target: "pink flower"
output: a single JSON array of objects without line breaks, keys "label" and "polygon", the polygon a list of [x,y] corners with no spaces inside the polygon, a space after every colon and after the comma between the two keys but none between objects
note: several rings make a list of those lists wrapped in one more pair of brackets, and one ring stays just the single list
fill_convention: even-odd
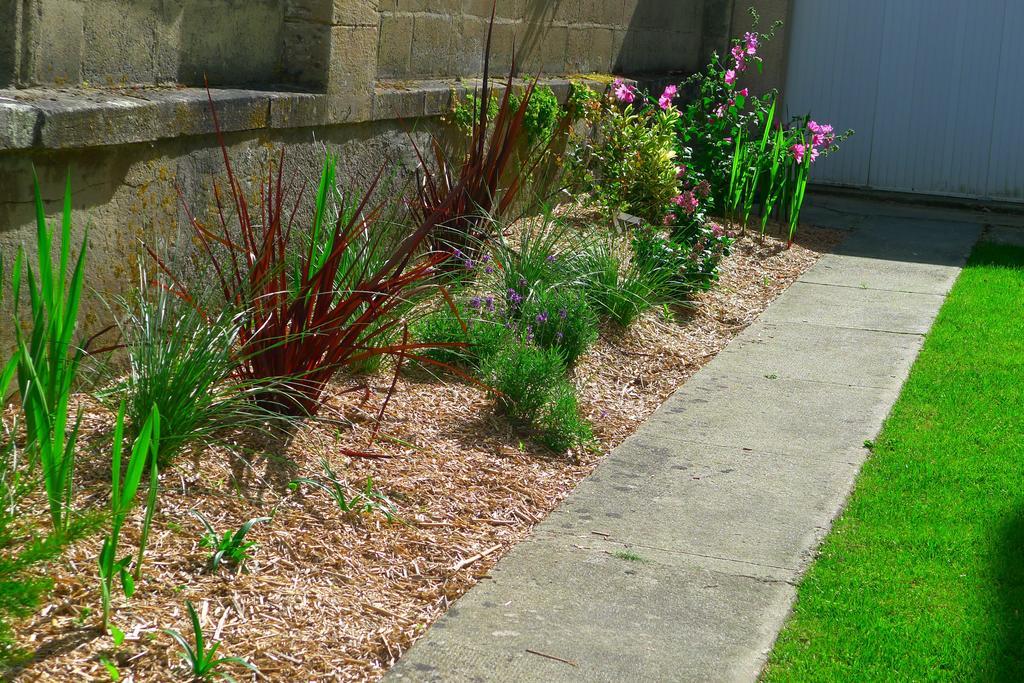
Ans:
[{"label": "pink flower", "polygon": [[746,97],[749,95],[749,91],[746,87],[739,91],[738,90],[738,94],[744,97]]},{"label": "pink flower", "polygon": [[747,54],[752,55],[756,54],[759,43],[758,34],[751,32],[747,32],[744,36]]},{"label": "pink flower", "polygon": [[716,237],[720,237],[725,236],[726,232],[722,226],[715,222],[711,222],[710,226],[712,234]]},{"label": "pink flower", "polygon": [[735,84],[737,76],[736,70],[730,69],[725,72],[724,80],[726,84],[731,86]]},{"label": "pink flower", "polygon": [[635,93],[632,87],[623,82],[622,79],[616,79],[613,84],[614,88],[614,95],[618,101],[628,104],[633,102],[635,98]]},{"label": "pink flower", "polygon": [[812,146],[810,153],[810,163],[814,163],[819,155],[819,150],[815,147]]},{"label": "pink flower", "polygon": [[686,175],[687,169],[686,165],[681,165],[676,167],[676,177],[681,178]]},{"label": "pink flower", "polygon": [[673,199],[673,202],[682,208],[687,215],[693,215],[699,206],[699,202],[692,190],[685,190],[685,191]]},{"label": "pink flower", "polygon": [[678,90],[677,86],[673,85],[667,85],[659,99],[659,104],[663,110],[669,109],[672,105],[672,100],[676,97]]},{"label": "pink flower", "polygon": [[806,147],[804,144],[796,143],[790,146],[789,150],[797,163],[802,163],[805,155]]},{"label": "pink flower", "polygon": [[677,216],[675,213],[670,213],[664,217],[663,221],[663,225],[667,226],[671,225],[676,220]]},{"label": "pink flower", "polygon": [[731,53],[735,60],[736,70],[741,71],[746,70],[745,54],[742,46],[737,45],[733,47]]},{"label": "pink flower", "polygon": [[725,105],[720,104],[714,112],[714,118],[722,118],[725,113]]},{"label": "pink flower", "polygon": [[821,125],[814,121],[809,121],[807,127],[812,133],[812,147],[830,146],[834,140],[833,127],[827,124]]},{"label": "pink flower", "polygon": [[709,195],[711,190],[709,182],[706,180],[702,180],[696,187],[696,191],[699,196],[706,199]]}]

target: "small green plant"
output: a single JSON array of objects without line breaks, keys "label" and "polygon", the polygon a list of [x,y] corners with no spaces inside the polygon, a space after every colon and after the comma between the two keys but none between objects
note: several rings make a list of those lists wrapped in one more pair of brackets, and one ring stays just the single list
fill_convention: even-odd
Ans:
[{"label": "small green plant", "polygon": [[18,387],[23,404],[29,448],[40,464],[54,531],[66,532],[70,521],[73,487],[74,451],[81,419],[80,409],[68,433],[72,386],[84,354],[84,348],[72,346],[83,285],[87,235],[83,239],[70,281],[67,277],[70,253],[72,211],[70,172],[65,185],[61,223],[59,255],[56,266],[52,258],[53,229],[47,224],[38,178],[33,174],[37,230],[38,282],[31,266],[26,264],[28,292],[31,310],[31,331],[26,333],[19,321],[19,305],[24,249],[19,249],[13,274],[14,326],[18,351]]},{"label": "small green plant", "polygon": [[256,524],[269,521],[270,517],[261,517],[248,520],[240,528],[233,532],[229,531],[219,535],[207,518],[197,511],[192,512],[202,524],[205,530],[200,542],[200,546],[212,550],[208,563],[211,571],[217,571],[222,564],[232,565],[240,570],[246,560],[250,557],[249,550],[255,545],[255,541],[245,541],[246,536]]},{"label": "small green plant", "polygon": [[523,340],[512,342],[487,359],[482,370],[484,381],[499,392],[498,405],[518,425],[532,429],[540,442],[560,452],[590,440],[590,427],[579,417],[574,390],[565,378],[565,363],[557,350],[540,348]]},{"label": "small green plant", "polygon": [[233,664],[244,667],[258,674],[258,669],[248,661],[239,657],[217,657],[216,655],[221,643],[219,641],[213,642],[207,649],[199,617],[191,601],[186,601],[186,608],[189,615],[193,631],[194,646],[179,632],[173,629],[163,629],[163,631],[174,639],[183,650],[181,655],[186,664],[193,679],[197,681],[207,681],[217,678],[222,678],[232,682],[236,681],[223,667]]},{"label": "small green plant", "polygon": [[139,487],[146,462],[150,461],[151,479],[147,510],[139,553],[139,563],[144,551],[148,528],[152,518],[152,506],[155,502],[157,479],[157,459],[160,437],[160,418],[158,409],[154,406],[150,414],[133,442],[122,486],[121,473],[125,407],[123,403],[117,416],[113,438],[111,473],[111,532],[104,539],[98,559],[102,607],[102,627],[105,632],[108,628],[111,609],[111,601],[115,578],[120,578],[122,589],[126,597],[131,598],[135,590],[135,579],[128,569],[131,559],[130,555],[117,560],[117,551],[122,526],[128,514],[134,506],[136,493]]},{"label": "small green plant", "polygon": [[[29,654],[15,646],[11,626],[11,620],[29,616],[34,612],[53,585],[52,579],[37,570],[43,563],[56,559],[68,544],[92,532],[100,519],[96,515],[75,516],[63,531],[51,530],[41,537],[22,512],[21,505],[38,490],[38,477],[27,472],[15,439],[19,427],[16,417],[10,423],[0,420],[0,670],[7,666],[16,664]],[[16,371],[18,359],[16,355],[0,370],[0,408],[3,404]],[[89,608],[83,608],[82,615],[88,616]]]},{"label": "small green plant", "polygon": [[154,405],[159,408],[161,419],[160,468],[166,468],[181,451],[193,444],[207,444],[220,431],[229,427],[252,426],[262,429],[274,416],[252,400],[273,380],[242,381],[233,375],[239,366],[235,351],[244,313],[236,313],[228,309],[213,315],[202,314],[193,302],[187,302],[171,293],[173,284],[141,273],[139,287],[133,297],[118,299],[123,312],[118,322],[127,358],[127,372],[97,396],[108,405],[125,400],[129,436],[135,436]]},{"label": "small green plant", "polygon": [[627,327],[645,311],[658,303],[671,275],[663,269],[644,269],[623,255],[624,250],[611,235],[593,241],[567,263],[574,273],[574,281],[584,292],[593,309],[600,315],[613,321],[621,327]]},{"label": "small green plant", "polygon": [[621,550],[613,553],[614,557],[631,562],[636,562],[643,563],[647,561],[644,558],[635,552],[628,550]]},{"label": "small green plant", "polygon": [[350,496],[346,492],[346,487],[332,468],[330,462],[325,458],[320,458],[320,465],[324,472],[323,481],[316,479],[303,477],[292,481],[289,486],[294,489],[303,484],[317,488],[327,493],[342,512],[356,514],[368,514],[379,511],[388,521],[392,521],[394,517],[394,507],[390,500],[381,492],[375,488],[372,477],[368,477],[363,489]]},{"label": "small green plant", "polygon": [[567,366],[573,365],[577,360],[598,337],[597,318],[583,293],[577,288],[557,286],[537,292],[523,303],[519,310],[520,324],[525,326],[533,342],[544,349],[556,349]]},{"label": "small green plant", "polygon": [[457,306],[455,312],[448,304],[414,321],[411,327],[413,338],[430,346],[420,353],[427,358],[446,365],[468,367],[476,370],[485,359],[507,343],[511,333],[498,319],[494,296],[472,296],[466,304]]},{"label": "small green plant", "polygon": [[589,444],[593,439],[593,432],[590,424],[580,416],[577,394],[569,381],[562,380],[552,388],[548,403],[538,421],[539,428],[538,441],[557,452],[564,452],[575,446]]}]

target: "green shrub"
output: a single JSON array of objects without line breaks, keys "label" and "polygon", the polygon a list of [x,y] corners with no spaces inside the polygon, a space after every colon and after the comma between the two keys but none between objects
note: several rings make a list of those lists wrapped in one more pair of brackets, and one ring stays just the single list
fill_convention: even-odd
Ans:
[{"label": "green shrub", "polygon": [[[537,85],[525,111],[523,123],[529,143],[547,143],[552,136],[561,117],[564,113],[551,87],[546,85]],[[521,99],[516,95],[512,95],[513,109],[517,109]]]},{"label": "green shrub", "polygon": [[652,274],[652,279],[662,282],[660,294],[667,300],[674,301],[685,300],[696,292],[708,290],[718,277],[720,261],[728,254],[733,240],[719,225],[712,223],[706,226],[698,224],[685,231],[676,231],[673,237],[666,238],[654,230],[639,230],[630,242],[634,253],[633,262],[638,269]]},{"label": "green shrub", "polygon": [[600,204],[612,211],[626,211],[658,226],[662,223],[680,189],[677,173],[676,130],[679,114],[674,108],[664,110],[652,107],[637,111],[632,104],[621,108],[614,103],[599,109],[593,134],[579,143],[572,153],[572,165],[583,167],[586,184]]},{"label": "green shrub", "polygon": [[571,366],[597,338],[597,318],[582,291],[571,287],[554,287],[538,292],[524,302],[520,310],[521,322],[528,330],[533,342],[542,348],[558,350],[565,364]]},{"label": "green shrub", "polygon": [[565,378],[565,364],[560,354],[554,349],[544,349],[523,341],[517,341],[506,345],[486,361],[482,369],[483,380],[500,393],[498,405],[510,418],[521,426],[531,428],[540,442],[560,451],[584,442],[589,438],[589,429],[579,416],[572,387]]},{"label": "green shrub", "polygon": [[[537,85],[526,107],[522,124],[528,144],[547,143],[554,132],[560,119],[565,113],[551,87],[546,85]],[[470,93],[461,101],[456,103],[447,119],[451,123],[468,136],[480,113],[480,98],[476,93]],[[493,94],[488,105],[488,120],[493,121],[497,118],[502,95]],[[512,94],[509,99],[510,109],[514,112],[521,106],[522,98],[517,94]]]},{"label": "green shrub", "polygon": [[563,452],[574,446],[590,442],[594,438],[590,424],[580,416],[577,397],[571,384],[563,380],[553,388],[549,402],[540,420],[538,440],[556,452]]},{"label": "green shrub", "polygon": [[467,304],[458,306],[458,316],[446,305],[414,322],[411,329],[412,337],[419,342],[433,344],[465,344],[461,347],[431,347],[418,353],[439,363],[478,369],[483,361],[507,343],[511,336],[510,330],[499,321],[494,298],[473,296]]},{"label": "green shrub", "polygon": [[591,306],[597,313],[623,327],[627,327],[639,316],[659,301],[668,275],[662,270],[645,270],[636,263],[624,264],[624,257],[614,240],[610,237],[594,241],[568,261],[567,265],[573,274],[574,280],[583,291]]}]

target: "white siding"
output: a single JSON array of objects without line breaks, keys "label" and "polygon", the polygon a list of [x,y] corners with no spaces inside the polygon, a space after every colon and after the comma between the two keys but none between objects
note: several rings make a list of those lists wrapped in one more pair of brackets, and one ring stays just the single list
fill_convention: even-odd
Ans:
[{"label": "white siding", "polygon": [[810,112],[819,121],[831,122],[839,132],[851,127],[857,132],[836,155],[815,164],[813,182],[908,192],[1024,201],[1024,0],[795,0],[785,98],[786,110],[795,116]]}]

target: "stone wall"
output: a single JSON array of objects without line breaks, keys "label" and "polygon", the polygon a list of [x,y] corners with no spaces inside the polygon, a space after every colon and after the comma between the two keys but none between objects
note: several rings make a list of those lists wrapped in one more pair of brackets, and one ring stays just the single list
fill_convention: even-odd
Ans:
[{"label": "stone wall", "polygon": [[17,59],[0,59],[0,83],[25,87],[42,84],[65,86],[88,84],[102,87],[134,84],[202,84],[205,73],[212,84],[242,85],[280,81],[285,17],[285,0],[6,0],[7,13],[20,15],[20,19],[6,24],[8,51],[17,50]]},{"label": "stone wall", "polygon": [[[169,241],[190,248],[176,185],[201,215],[209,212],[211,179],[222,172],[210,114],[211,99],[243,178],[258,178],[260,164],[273,149],[284,145],[294,177],[312,177],[317,173],[323,143],[342,154],[344,179],[359,188],[385,164],[396,165],[406,177],[414,165],[407,132],[433,129],[453,99],[472,89],[480,70],[491,0],[0,0],[0,257],[9,265],[19,245],[32,246],[31,170],[38,170],[50,216],[59,212],[64,176],[71,169],[76,231],[89,225],[88,288],[110,297],[135,283],[141,242]],[[543,76],[560,98],[568,94],[567,74],[611,72],[628,76],[663,73],[676,79],[700,67],[712,50],[722,50],[739,14],[735,0],[498,0],[493,49],[493,73],[504,75],[511,65],[514,44],[521,73]],[[92,330],[109,314],[92,294],[83,311]],[[0,324],[0,353],[11,344],[11,326]],[[0,304],[0,321],[10,314],[10,298]],[[199,88],[204,74],[210,78],[211,93]],[[776,5],[787,0],[755,0]]]},{"label": "stone wall", "polygon": [[[492,41],[495,48],[494,70],[508,72],[514,45],[519,72],[534,74],[641,72],[693,69],[699,52],[703,3],[696,0],[675,0],[671,2],[583,0],[510,0],[498,4]],[[411,79],[478,75],[492,7],[488,0],[392,0],[382,2],[378,57],[378,78]]]}]

